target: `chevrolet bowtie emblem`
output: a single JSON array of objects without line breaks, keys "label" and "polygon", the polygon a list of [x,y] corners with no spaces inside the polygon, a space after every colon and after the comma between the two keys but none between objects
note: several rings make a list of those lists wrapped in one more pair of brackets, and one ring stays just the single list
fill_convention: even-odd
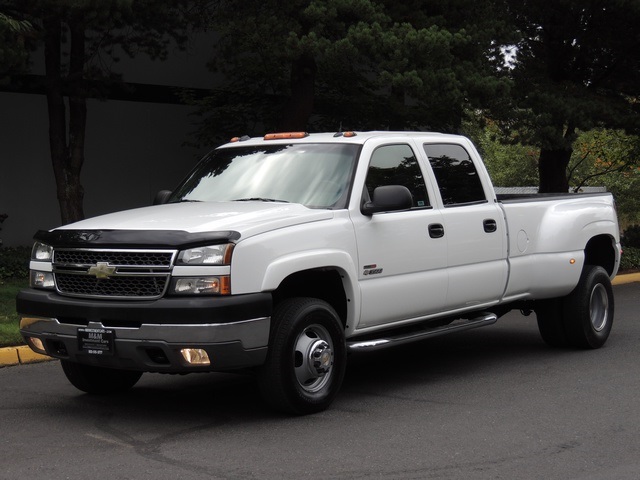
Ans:
[{"label": "chevrolet bowtie emblem", "polygon": [[116,267],[111,266],[106,262],[99,262],[94,266],[90,267],[87,272],[90,275],[95,275],[97,279],[106,279],[115,274],[116,270]]}]

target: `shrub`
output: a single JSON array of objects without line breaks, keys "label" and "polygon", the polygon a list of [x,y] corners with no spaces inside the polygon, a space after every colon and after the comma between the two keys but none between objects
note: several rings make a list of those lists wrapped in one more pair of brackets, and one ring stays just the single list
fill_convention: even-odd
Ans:
[{"label": "shrub", "polygon": [[629,247],[623,246],[623,253],[621,259],[620,270],[640,270],[640,248]]},{"label": "shrub", "polygon": [[636,248],[640,248],[640,225],[632,225],[626,229],[623,233],[621,242],[625,248],[630,247]]},{"label": "shrub", "polygon": [[0,279],[19,278],[27,278],[29,274],[29,264],[31,247],[23,246],[25,247],[0,247]]}]

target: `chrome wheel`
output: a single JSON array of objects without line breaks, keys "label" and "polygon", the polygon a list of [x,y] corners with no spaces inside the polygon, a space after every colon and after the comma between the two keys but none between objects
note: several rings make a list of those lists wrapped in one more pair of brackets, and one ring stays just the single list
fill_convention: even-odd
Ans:
[{"label": "chrome wheel", "polygon": [[598,332],[602,331],[608,321],[609,302],[607,292],[605,288],[602,284],[596,284],[591,293],[589,310],[590,314],[591,323],[595,331]]},{"label": "chrome wheel", "polygon": [[314,324],[306,328],[297,338],[295,342],[294,362],[295,376],[301,388],[310,393],[314,393],[322,389],[330,379],[333,363],[333,347],[331,337],[329,333],[323,326]]}]

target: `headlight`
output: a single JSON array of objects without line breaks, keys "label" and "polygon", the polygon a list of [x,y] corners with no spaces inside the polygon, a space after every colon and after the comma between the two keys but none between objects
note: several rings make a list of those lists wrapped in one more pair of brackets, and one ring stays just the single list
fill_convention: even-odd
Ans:
[{"label": "headlight", "polygon": [[222,276],[183,277],[177,277],[172,280],[170,292],[175,295],[230,295],[230,283],[229,276]]},{"label": "headlight", "polygon": [[[32,249],[31,258],[32,262],[31,267],[37,270],[30,270],[30,285],[32,288],[49,289],[55,289],[55,284],[53,275],[48,265],[43,265],[42,263],[48,263],[52,262],[53,248],[46,244],[39,242],[35,242]],[[42,262],[40,265],[34,262]]]},{"label": "headlight", "polygon": [[53,248],[50,246],[40,242],[35,242],[32,249],[31,259],[36,261],[49,262],[52,260]]},{"label": "headlight", "polygon": [[222,244],[220,245],[216,245],[193,248],[181,251],[178,256],[177,263],[179,265],[229,265],[231,261],[231,256],[234,244]]}]

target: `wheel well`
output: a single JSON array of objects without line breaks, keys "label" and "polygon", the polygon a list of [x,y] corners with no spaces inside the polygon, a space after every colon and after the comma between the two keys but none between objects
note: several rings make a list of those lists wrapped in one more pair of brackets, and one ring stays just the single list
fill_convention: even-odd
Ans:
[{"label": "wheel well", "polygon": [[611,237],[607,235],[600,235],[590,239],[585,248],[585,265],[593,265],[602,266],[610,276],[612,274],[615,266],[615,260],[616,256],[614,243]]},{"label": "wheel well", "polygon": [[295,297],[311,297],[324,300],[332,306],[342,321],[343,325],[346,325],[347,313],[347,300],[342,280],[341,274],[335,269],[315,269],[297,272],[285,278],[273,293],[274,306],[281,302],[285,299]]}]

